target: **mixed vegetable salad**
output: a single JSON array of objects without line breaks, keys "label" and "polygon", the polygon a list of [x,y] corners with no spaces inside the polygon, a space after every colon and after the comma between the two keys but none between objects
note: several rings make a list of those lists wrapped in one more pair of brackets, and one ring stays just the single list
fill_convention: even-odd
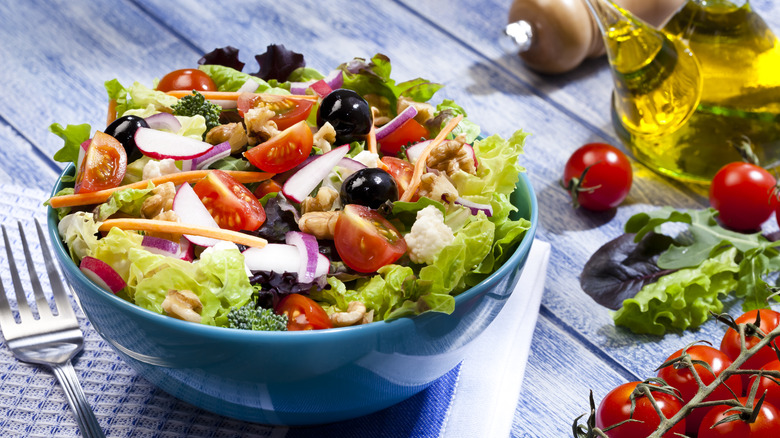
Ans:
[{"label": "mixed vegetable salad", "polygon": [[88,125],[50,126],[66,142],[54,159],[75,164],[62,180],[69,186],[47,201],[60,214],[59,233],[78,267],[100,286],[144,308],[192,322],[251,330],[305,330],[354,325],[435,311],[453,312],[454,296],[485,279],[505,261],[531,224],[525,219],[512,220],[510,196],[523,168],[517,163],[527,134],[518,130],[507,141],[495,135],[481,140],[479,128],[455,102],[427,103],[442,86],[420,78],[399,83],[390,78],[390,61],[383,55],[349,61],[325,75],[305,66],[303,56],[275,45],[256,57],[261,67],[257,74],[246,73],[234,47],[216,49],[199,60],[199,66],[167,73],[151,88],[137,82],[126,86],[113,79],[105,83],[110,102],[107,126],[97,130]]}]

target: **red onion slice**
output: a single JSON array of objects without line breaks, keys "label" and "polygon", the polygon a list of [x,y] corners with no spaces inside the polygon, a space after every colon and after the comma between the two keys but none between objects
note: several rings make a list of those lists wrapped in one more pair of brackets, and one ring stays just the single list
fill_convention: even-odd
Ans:
[{"label": "red onion slice", "polygon": [[143,237],[141,245],[148,251],[156,254],[174,257],[178,257],[180,249],[180,245],[170,240],[154,236],[149,236],[147,235]]},{"label": "red onion slice", "polygon": [[476,215],[480,211],[484,212],[487,217],[491,217],[493,211],[491,205],[478,203],[459,197],[454,200],[454,204],[463,206],[469,208],[471,212],[471,214]]},{"label": "red onion slice", "polygon": [[293,245],[298,249],[300,257],[300,261],[298,269],[298,282],[303,283],[311,283],[316,277],[319,249],[317,240],[313,235],[301,232],[293,231],[288,231],[285,236],[286,244]]},{"label": "red onion slice", "polygon": [[339,69],[335,69],[330,72],[323,80],[327,83],[332,90],[340,89],[343,85],[343,71]]},{"label": "red onion slice", "polygon": [[91,280],[103,289],[111,292],[116,293],[123,289],[127,285],[122,278],[110,265],[94,257],[86,256],[80,261],[79,269]]},{"label": "red onion slice", "polygon": [[211,149],[205,153],[192,159],[192,167],[199,170],[206,168],[215,162],[230,155],[231,149],[231,144],[227,141],[216,145]]},{"label": "red onion slice", "polygon": [[181,124],[175,116],[169,113],[163,112],[146,117],[145,120],[151,129],[160,130],[165,130],[176,133],[181,129]]},{"label": "red onion slice", "polygon": [[417,109],[413,106],[409,106],[405,109],[389,122],[376,130],[376,140],[379,142],[385,137],[393,132],[397,129],[404,123],[410,119],[414,118],[417,114]]},{"label": "red onion slice", "polygon": [[296,95],[305,95],[308,89],[315,81],[309,81],[305,82],[292,82],[290,85],[290,93]]},{"label": "red onion slice", "polygon": [[284,183],[282,192],[288,198],[298,203],[302,202],[314,189],[346,155],[349,150],[349,145],[344,145],[333,149],[327,153],[317,157],[301,168]]}]

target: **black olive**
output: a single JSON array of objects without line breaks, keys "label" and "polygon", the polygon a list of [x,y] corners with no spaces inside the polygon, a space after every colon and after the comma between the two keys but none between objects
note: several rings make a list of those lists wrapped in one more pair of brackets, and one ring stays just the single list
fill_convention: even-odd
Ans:
[{"label": "black olive", "polygon": [[127,115],[119,118],[107,126],[104,132],[118,140],[124,147],[128,157],[128,162],[133,161],[141,157],[142,155],[135,142],[134,136],[137,130],[142,127],[147,128],[149,127],[148,123],[141,117],[131,115]]},{"label": "black olive", "polygon": [[393,177],[387,172],[378,168],[365,168],[357,171],[347,177],[342,185],[340,194],[343,204],[359,204],[373,209],[377,208],[387,201],[394,201],[398,200],[398,191],[396,183]]},{"label": "black olive", "polygon": [[327,122],[333,126],[336,132],[336,144],[340,145],[363,140],[372,127],[373,120],[369,104],[357,92],[347,89],[337,89],[328,94],[322,101],[319,107],[317,118],[318,127],[322,127]]}]

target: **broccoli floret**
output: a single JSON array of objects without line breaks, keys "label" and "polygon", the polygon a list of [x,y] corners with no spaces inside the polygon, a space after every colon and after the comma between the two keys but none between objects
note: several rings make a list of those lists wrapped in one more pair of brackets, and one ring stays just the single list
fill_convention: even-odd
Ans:
[{"label": "broccoli floret", "polygon": [[191,117],[199,114],[205,118],[207,132],[214,127],[219,125],[219,119],[222,108],[218,105],[207,101],[203,95],[195,90],[193,90],[191,95],[184,96],[175,104],[172,107],[174,115]]},{"label": "broccoli floret", "polygon": [[285,315],[277,315],[270,309],[260,308],[256,307],[253,302],[238,308],[234,307],[227,313],[228,327],[238,329],[260,331],[283,331],[287,330],[288,317]]}]

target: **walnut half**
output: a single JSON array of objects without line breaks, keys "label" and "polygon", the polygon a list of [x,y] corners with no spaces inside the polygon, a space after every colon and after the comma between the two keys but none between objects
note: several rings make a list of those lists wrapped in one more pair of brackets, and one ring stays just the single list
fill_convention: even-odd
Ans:
[{"label": "walnut half", "polygon": [[298,226],[302,232],[314,235],[317,239],[333,239],[335,228],[339,215],[339,211],[316,211],[306,213],[301,216],[298,222]]},{"label": "walnut half", "polygon": [[367,313],[365,304],[359,301],[353,301],[348,304],[347,312],[337,312],[330,315],[331,321],[335,327],[344,327],[359,324],[369,323],[373,321],[373,310]]},{"label": "walnut half", "polygon": [[168,315],[182,320],[199,323],[201,322],[201,314],[203,307],[197,295],[189,290],[170,290],[167,294],[162,304],[162,308]]}]

